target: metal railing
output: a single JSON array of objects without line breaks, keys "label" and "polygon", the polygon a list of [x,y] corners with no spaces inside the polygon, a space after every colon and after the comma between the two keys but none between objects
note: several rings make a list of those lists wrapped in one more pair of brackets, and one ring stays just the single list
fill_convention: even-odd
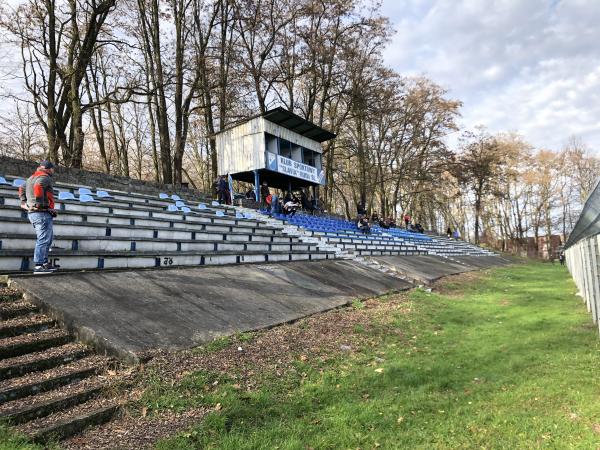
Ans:
[{"label": "metal railing", "polygon": [[592,315],[593,321],[600,327],[599,315],[600,311],[600,180],[588,197],[576,224],[565,245],[566,264],[579,290],[579,293],[585,302],[588,310]]}]

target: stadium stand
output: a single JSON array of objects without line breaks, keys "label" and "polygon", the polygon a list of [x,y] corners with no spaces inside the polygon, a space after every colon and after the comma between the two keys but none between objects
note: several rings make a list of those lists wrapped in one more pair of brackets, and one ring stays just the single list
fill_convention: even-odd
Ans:
[{"label": "stadium stand", "polygon": [[460,240],[455,240],[437,236],[415,233],[399,228],[384,229],[375,225],[368,234],[359,231],[354,222],[333,217],[308,215],[299,213],[291,217],[276,213],[272,217],[286,224],[293,225],[301,228],[306,231],[308,235],[327,242],[354,255],[365,256],[420,255],[435,255],[447,257],[460,256],[485,256],[494,255],[494,253]]},{"label": "stadium stand", "polygon": [[[290,237],[251,214],[239,215],[233,207],[223,207],[214,202],[209,206],[172,194],[169,199],[162,195],[146,195],[102,189],[94,195],[91,187],[57,183],[57,209],[59,214],[54,223],[55,239],[51,253],[52,261],[63,269],[74,270],[137,268],[210,265],[328,259],[335,257],[335,253],[321,250],[317,246],[303,243],[296,237]],[[18,202],[17,186],[24,181],[4,175],[5,180],[12,183],[0,186],[0,273],[16,272],[32,270],[32,253],[35,243],[35,234]]]}]

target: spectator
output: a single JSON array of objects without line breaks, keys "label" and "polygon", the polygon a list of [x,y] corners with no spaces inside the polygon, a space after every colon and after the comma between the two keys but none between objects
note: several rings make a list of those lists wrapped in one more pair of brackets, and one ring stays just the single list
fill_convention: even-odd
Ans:
[{"label": "spectator", "polygon": [[36,171],[27,181],[25,185],[19,188],[19,196],[21,204],[21,208],[28,212],[28,218],[35,230],[36,234],[36,243],[34,253],[34,274],[48,274],[54,272],[59,268],[48,262],[48,255],[53,239],[53,219],[56,215],[53,191],[52,177],[54,173],[54,165],[48,161],[42,161]]},{"label": "spectator", "polygon": [[271,209],[274,214],[278,214],[281,213],[281,203],[278,195],[273,194],[271,197]]},{"label": "spectator", "polygon": [[382,217],[379,221],[379,225],[381,228],[388,229],[390,228],[390,219],[388,218],[384,220]]},{"label": "spectator", "polygon": [[256,201],[256,196],[254,188],[252,188],[248,190],[245,195],[246,199],[250,199],[254,201]]},{"label": "spectator", "polygon": [[395,221],[391,216],[390,218],[388,218],[389,223],[389,227],[392,228],[396,228],[397,226],[396,222]]},{"label": "spectator", "polygon": [[407,213],[405,213],[403,219],[404,219],[405,227],[408,231],[409,228],[409,225],[411,221],[411,216]]},{"label": "spectator", "polygon": [[359,216],[357,223],[357,229],[360,231],[365,234],[369,234],[371,230],[371,228],[368,220],[366,216]]},{"label": "spectator", "polygon": [[301,199],[300,197],[301,204],[303,209],[311,213],[315,210],[314,209],[311,202],[308,197],[304,189],[302,190],[301,191]]},{"label": "spectator", "polygon": [[451,238],[452,236],[452,231],[450,227],[448,227],[446,233],[448,238]]},{"label": "spectator", "polygon": [[296,201],[298,199],[292,199],[290,195],[290,199],[286,202],[284,203],[283,208],[283,213],[292,217],[294,216],[296,212],[300,207],[300,203]]},{"label": "spectator", "polygon": [[420,233],[424,233],[424,229],[420,223],[417,223],[415,226],[415,228],[416,232]]},{"label": "spectator", "polygon": [[357,215],[358,217],[365,216],[366,214],[366,208],[364,202],[359,202],[357,205]]},{"label": "spectator", "polygon": [[[261,198],[260,207],[261,210],[265,210],[269,213],[271,208],[270,205],[270,191],[266,181],[263,181],[262,185],[260,189]],[[269,197],[269,202],[267,202],[267,197]]]},{"label": "spectator", "polygon": [[217,192],[218,200],[219,204],[222,204],[227,203],[227,198],[228,184],[224,176],[220,176],[218,177],[217,186]]},{"label": "spectator", "polygon": [[456,229],[453,234],[453,238],[456,240],[458,240],[460,238],[460,234],[458,230],[459,229]]},{"label": "spectator", "polygon": [[559,259],[561,266],[564,266],[565,264],[565,256],[564,252],[561,252],[559,255]]}]

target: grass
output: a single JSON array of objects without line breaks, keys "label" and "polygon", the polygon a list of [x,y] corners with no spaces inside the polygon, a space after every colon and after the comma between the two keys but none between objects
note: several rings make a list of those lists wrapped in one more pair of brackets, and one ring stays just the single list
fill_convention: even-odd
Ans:
[{"label": "grass", "polygon": [[[216,448],[225,449],[277,449],[398,448],[437,449],[478,448],[494,449],[569,448],[594,449],[600,446],[600,379],[597,372],[600,362],[598,332],[563,267],[541,263],[530,263],[487,271],[475,277],[467,284],[451,279],[438,291],[415,290],[407,294],[413,310],[408,314],[397,312],[385,326],[353,330],[374,343],[357,352],[340,354],[322,364],[299,360],[294,363],[296,370],[280,377],[267,373],[260,374],[259,388],[250,392],[234,388],[233,382],[221,377],[215,389],[206,390],[215,377],[205,372],[190,375],[176,386],[167,385],[146,394],[143,401],[159,410],[163,407],[182,409],[198,404],[219,405],[200,424],[158,444],[157,449]],[[382,301],[394,301],[393,296],[386,296]]]}]

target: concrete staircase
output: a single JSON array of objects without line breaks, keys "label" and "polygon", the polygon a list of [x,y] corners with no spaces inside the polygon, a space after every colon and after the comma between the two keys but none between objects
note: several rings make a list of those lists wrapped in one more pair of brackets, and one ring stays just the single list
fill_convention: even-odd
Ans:
[{"label": "concrete staircase", "polygon": [[107,357],[96,355],[84,345],[75,343],[69,333],[60,328],[54,320],[40,312],[38,307],[25,301],[20,294],[8,288],[5,283],[0,283],[0,418],[37,442],[45,443],[51,440],[68,438],[89,426],[100,424],[110,420],[119,409],[119,400],[108,395],[109,390],[119,378],[119,372],[115,361]]}]

